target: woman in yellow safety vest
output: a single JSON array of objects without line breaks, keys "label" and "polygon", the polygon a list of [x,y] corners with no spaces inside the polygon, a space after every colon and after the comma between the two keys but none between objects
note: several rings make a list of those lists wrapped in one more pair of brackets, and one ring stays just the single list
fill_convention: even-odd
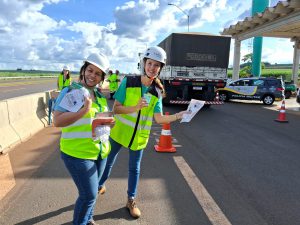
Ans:
[{"label": "woman in yellow safety vest", "polygon": [[118,84],[119,80],[118,75],[119,75],[119,71],[117,69],[115,73],[112,73],[111,69],[109,72],[109,76],[107,80],[109,82],[110,98],[111,99],[113,99],[113,95],[114,95],[118,88]]},{"label": "woman in yellow safety vest", "polygon": [[64,88],[70,86],[72,80],[71,77],[70,70],[68,66],[64,66],[62,71],[59,75],[57,83],[58,90],[60,91]]},{"label": "woman in yellow safety vest", "polygon": [[162,98],[165,94],[165,90],[158,77],[162,68],[166,62],[166,53],[161,47],[151,47],[146,50],[143,60],[144,72],[141,76],[129,76],[124,78],[114,96],[115,100],[113,110],[115,117],[115,125],[112,129],[110,135],[111,151],[108,157],[105,169],[99,183],[99,193],[104,194],[106,190],[104,183],[108,178],[118,154],[122,146],[129,149],[129,165],[128,188],[127,192],[128,198],[126,206],[132,217],[136,218],[140,217],[141,213],[136,204],[135,198],[139,179],[141,158],[142,159],[143,150],[147,145],[150,133],[153,116],[157,123],[161,124],[168,123],[181,119],[185,111],[182,111],[173,115],[163,115],[162,110]]},{"label": "woman in yellow safety vest", "polygon": [[[75,205],[73,220],[74,225],[96,224],[93,218],[93,213],[96,200],[98,193],[98,183],[105,167],[106,160],[110,150],[110,146],[109,142],[105,143],[92,139],[92,121],[96,113],[108,111],[107,99],[101,93],[97,87],[98,84],[104,80],[105,74],[109,66],[108,58],[101,53],[97,54],[91,54],[84,63],[80,70],[79,83],[74,82],[67,88],[63,89],[57,99],[54,109],[54,125],[58,127],[62,127],[62,132],[60,141],[61,157],[75,184],[78,190],[79,195]],[[81,101],[84,94],[84,105],[76,112],[69,111],[65,109],[68,105],[67,103],[63,104],[65,98],[72,99],[75,105],[80,99],[69,97],[74,89],[82,90]],[[115,123],[111,121],[111,126]]]}]

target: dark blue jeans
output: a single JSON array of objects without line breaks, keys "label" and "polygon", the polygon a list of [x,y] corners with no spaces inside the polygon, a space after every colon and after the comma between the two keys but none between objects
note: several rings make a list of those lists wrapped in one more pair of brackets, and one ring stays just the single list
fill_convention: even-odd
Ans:
[{"label": "dark blue jeans", "polygon": [[[139,179],[140,171],[140,166],[143,153],[143,150],[139,150],[135,151],[128,149],[129,153],[128,172],[128,189],[127,191],[128,197],[133,198],[136,196],[137,192],[137,188]],[[111,171],[122,145],[110,138],[111,147],[111,151],[107,158],[105,169],[99,183],[99,189],[102,187],[110,175]]]},{"label": "dark blue jeans", "polygon": [[70,156],[61,152],[61,157],[73,180],[78,190],[79,195],[75,204],[73,219],[73,225],[87,225],[88,221],[92,220],[94,209],[98,193],[98,185],[106,164],[106,159],[101,159],[100,155],[97,160],[80,159]]}]

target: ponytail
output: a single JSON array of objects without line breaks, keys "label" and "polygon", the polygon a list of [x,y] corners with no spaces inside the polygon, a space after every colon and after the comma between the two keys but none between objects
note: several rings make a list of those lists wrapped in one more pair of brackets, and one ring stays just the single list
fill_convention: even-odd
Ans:
[{"label": "ponytail", "polygon": [[163,98],[167,96],[166,95],[165,89],[163,85],[158,77],[157,76],[154,80],[154,84],[156,88],[157,87],[160,91],[162,95]]}]

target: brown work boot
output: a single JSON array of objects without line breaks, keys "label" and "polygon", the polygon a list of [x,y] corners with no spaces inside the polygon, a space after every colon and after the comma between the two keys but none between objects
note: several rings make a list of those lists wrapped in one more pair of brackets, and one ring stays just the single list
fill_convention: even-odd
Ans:
[{"label": "brown work boot", "polygon": [[135,218],[139,218],[141,215],[141,213],[136,204],[135,200],[132,198],[128,198],[128,203],[127,201],[126,207],[128,208],[131,215],[131,216]]},{"label": "brown work boot", "polygon": [[98,194],[99,194],[103,195],[106,191],[106,187],[104,186],[103,186],[98,190]]}]

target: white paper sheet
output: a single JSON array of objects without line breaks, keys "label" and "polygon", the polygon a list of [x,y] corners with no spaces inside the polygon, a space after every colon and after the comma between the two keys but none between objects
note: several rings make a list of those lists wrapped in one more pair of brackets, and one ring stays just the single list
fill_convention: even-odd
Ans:
[{"label": "white paper sheet", "polygon": [[66,94],[60,103],[59,106],[71,112],[75,112],[79,111],[79,109],[83,106],[85,99],[84,94],[81,89],[72,89],[71,91]]},{"label": "white paper sheet", "polygon": [[184,113],[181,121],[180,122],[180,123],[185,122],[190,122],[191,120],[202,107],[204,106],[205,102],[206,101],[194,100],[196,99],[191,99],[190,103],[187,109],[187,113]]}]

